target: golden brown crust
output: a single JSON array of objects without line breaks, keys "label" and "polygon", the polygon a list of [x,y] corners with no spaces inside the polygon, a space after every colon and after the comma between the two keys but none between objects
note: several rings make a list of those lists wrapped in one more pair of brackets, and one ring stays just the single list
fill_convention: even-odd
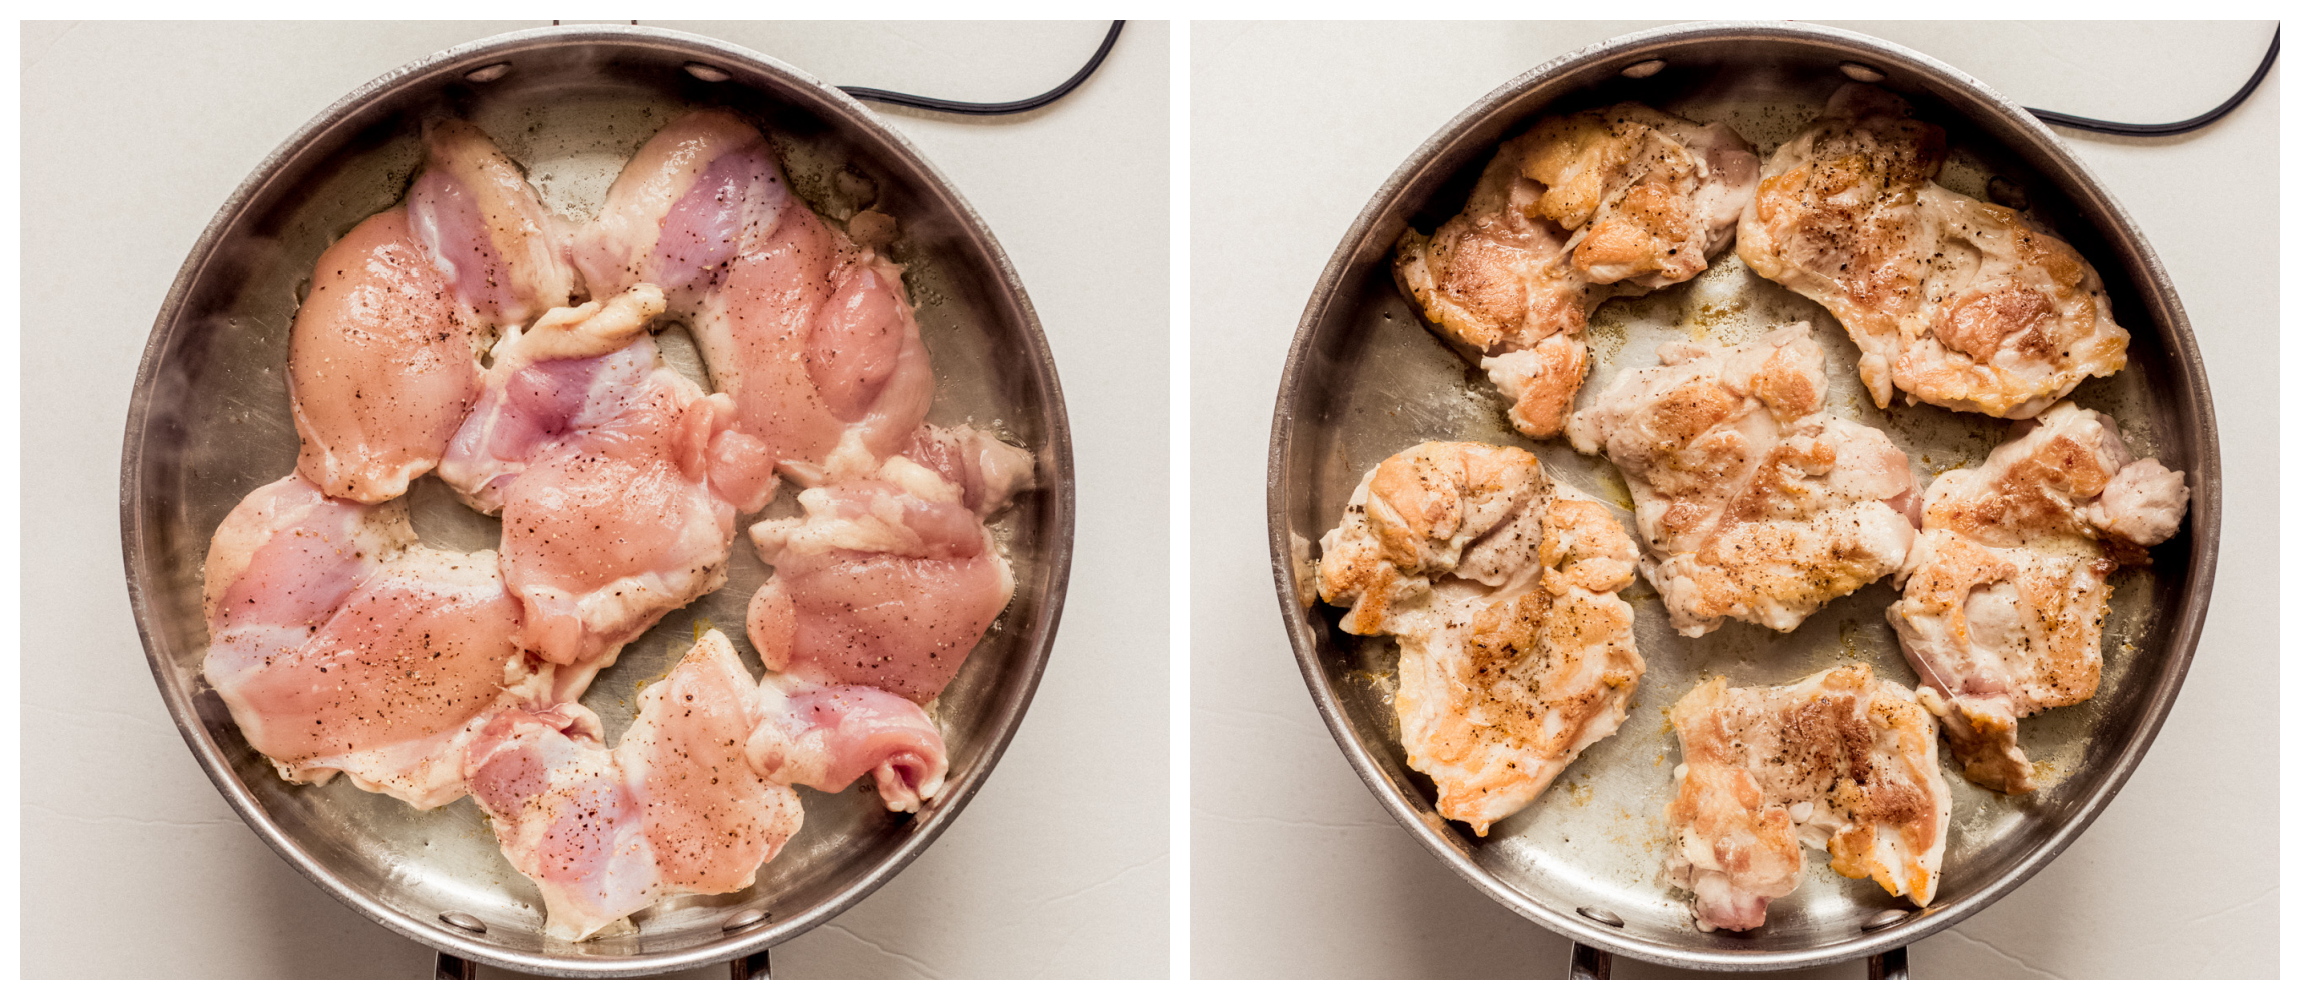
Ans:
[{"label": "golden brown crust", "polygon": [[1826,387],[1822,359],[1804,323],[1776,330],[1764,340],[1714,351],[1691,344],[1666,345],[1663,365],[1626,372],[1573,420],[1573,444],[1582,451],[1602,451],[1621,468],[1637,500],[1639,527],[1650,549],[1649,575],[1681,632],[1701,635],[1729,616],[1786,632],[1822,605],[1899,570],[1915,529],[1893,502],[1913,490],[1907,458],[1878,431],[1820,411]]},{"label": "golden brown crust", "polygon": [[1855,85],[1839,93],[1819,120],[1776,152],[1741,223],[1739,252],[1756,272],[1820,303],[1833,313],[1862,350],[1860,376],[1879,407],[1890,405],[1894,387],[1934,405],[2013,418],[2033,417],[2088,376],[2112,374],[2122,368],[2128,336],[2111,318],[2098,274],[2064,242],[2038,231],[2012,209],[1968,198],[1933,183],[1945,160],[1945,137],[1938,127],[1910,118],[1907,103],[1882,91]]},{"label": "golden brown crust", "polygon": [[1664,811],[1678,848],[1672,876],[1697,892],[1696,910],[1704,921],[1741,930],[1762,924],[1764,904],[1794,889],[1802,875],[1798,827],[1826,833],[1834,870],[1849,878],[1871,878],[1888,891],[1924,906],[1934,896],[1945,840],[1949,792],[1939,773],[1934,720],[1904,687],[1877,680],[1867,665],[1855,663],[1776,687],[1730,688],[1726,677],[1711,678],[1670,709],[1685,762],[1677,797]]},{"label": "golden brown crust", "polygon": [[1324,600],[1352,608],[1340,625],[1353,633],[1397,635],[1401,656],[1396,706],[1409,765],[1430,775],[1438,787],[1440,815],[1470,824],[1479,834],[1533,800],[1582,749],[1618,726],[1644,667],[1631,635],[1632,611],[1616,592],[1633,580],[1634,544],[1602,505],[1559,495],[1530,453],[1471,442],[1430,442],[1393,455],[1366,476],[1339,525],[1326,536],[1317,579]]},{"label": "golden brown crust", "polygon": [[1393,258],[1393,275],[1424,321],[1467,353],[1484,358],[1494,381],[1513,402],[1509,417],[1520,432],[1538,438],[1559,433],[1588,368],[1581,339],[1591,310],[1618,287],[1630,294],[1683,281],[1706,269],[1709,252],[1722,248],[1754,184],[1756,160],[1744,141],[1722,126],[1700,126],[1629,101],[1612,107],[1543,119],[1525,134],[1502,144],[1485,168],[1463,211],[1426,236],[1410,229],[1400,236]]}]

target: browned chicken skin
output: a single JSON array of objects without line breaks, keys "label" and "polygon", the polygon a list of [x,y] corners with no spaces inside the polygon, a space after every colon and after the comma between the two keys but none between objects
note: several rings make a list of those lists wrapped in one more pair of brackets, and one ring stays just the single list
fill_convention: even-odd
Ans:
[{"label": "browned chicken skin", "polygon": [[2172,537],[2183,517],[2188,493],[2181,476],[2152,459],[2133,460],[2112,420],[2064,401],[1996,449],[1979,469],[1949,471],[1936,479],[1925,495],[1924,525],[1904,573],[1903,597],[1886,612],[1909,661],[1925,683],[1918,694],[1942,720],[1956,757],[1974,783],[2016,795],[2036,789],[2035,768],[2018,746],[2016,720],[2049,708],[2079,703],[2095,695],[2102,671],[2102,634],[2111,588],[2107,577],[2121,564],[2146,564],[2146,548]]},{"label": "browned chicken skin", "polygon": [[1939,771],[1935,723],[1903,685],[1875,678],[1868,665],[1855,663],[1780,686],[1735,688],[1718,676],[1687,693],[1668,713],[1683,749],[1677,797],[1665,808],[1672,839],[1671,880],[1695,893],[1695,914],[1702,929],[1748,930],[1762,925],[1768,903],[1795,890],[1802,881],[1803,846],[1828,846],[1834,871],[1848,878],[1872,878],[1887,891],[1925,906],[1936,893],[1950,810],[1949,790]]},{"label": "browned chicken skin", "polygon": [[1426,322],[1480,362],[1511,402],[1510,419],[1519,432],[1538,438],[1559,434],[1586,372],[1587,358],[1581,339],[1590,310],[1610,294],[1635,294],[1683,281],[1706,269],[1708,256],[1728,244],[1755,180],[1756,160],[1747,143],[1723,125],[1701,126],[1633,102],[1541,120],[1530,132],[1502,144],[1461,213],[1427,237],[1410,229],[1399,238],[1393,273]]},{"label": "browned chicken skin", "polygon": [[1617,592],[1631,582],[1636,551],[1626,532],[1595,502],[1566,496],[1529,452],[1474,443],[1430,442],[1391,456],[1366,476],[1339,525],[1327,535],[1317,581],[1325,601],[1350,608],[1341,627],[1358,635],[1396,635],[1401,651],[1396,707],[1409,763],[1437,783],[1439,814],[1471,825],[1479,835],[1532,802],[1581,751],[1618,728],[1644,667],[1631,636],[1632,610]]},{"label": "browned chicken skin", "polygon": [[1772,155],[1741,223],[1737,253],[1758,273],[1828,307],[1862,351],[1861,377],[1878,406],[1889,406],[1895,386],[1917,401],[2015,419],[2037,415],[2087,377],[2121,371],[2129,336],[2114,320],[2098,274],[2068,244],[2036,230],[2011,209],[1962,196],[1933,182],[1946,158],[1945,134],[1939,127],[1913,119],[1908,104],[1886,91],[1855,84],[1840,89],[1819,119]]},{"label": "browned chicken skin", "polygon": [[1646,546],[1645,570],[1681,634],[1699,637],[1731,617],[1790,632],[1825,603],[1899,571],[1913,539],[1916,492],[1908,458],[1880,432],[1822,409],[1827,384],[1823,358],[1805,323],[1780,328],[1750,343],[1715,350],[1689,341],[1661,345],[1661,366],[1627,370],[1569,422],[1572,444],[1584,453],[1604,452],[1623,474],[1636,501],[1637,525]]}]

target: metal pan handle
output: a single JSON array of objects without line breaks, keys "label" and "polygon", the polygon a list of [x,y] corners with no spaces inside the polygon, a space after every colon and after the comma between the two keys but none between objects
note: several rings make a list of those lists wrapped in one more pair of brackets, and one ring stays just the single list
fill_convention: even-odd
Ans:
[{"label": "metal pan handle", "polygon": [[[1612,954],[1576,941],[1572,943],[1566,980],[1603,980],[1611,978]],[[1908,957],[1906,947],[1898,947],[1867,957],[1868,978],[1872,980],[1909,980]]]},{"label": "metal pan handle", "polygon": [[[729,962],[729,978],[735,980],[771,980],[769,951],[763,950],[757,953],[738,957]],[[436,952],[434,980],[468,980],[477,978],[479,962],[442,952]]]},{"label": "metal pan handle", "polygon": [[1569,980],[1607,980],[1611,978],[1612,954],[1574,940],[1571,946],[1568,971],[1565,978]]}]

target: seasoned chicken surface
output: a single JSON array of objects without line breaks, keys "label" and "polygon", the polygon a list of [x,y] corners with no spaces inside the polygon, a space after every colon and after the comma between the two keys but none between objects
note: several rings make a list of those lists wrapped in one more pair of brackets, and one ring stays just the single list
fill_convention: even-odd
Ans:
[{"label": "seasoned chicken surface", "polygon": [[403,202],[366,220],[321,254],[291,329],[289,365],[291,408],[300,440],[299,470],[330,495],[373,504],[398,496],[436,464],[481,390],[478,354],[498,327],[520,324],[569,300],[575,272],[562,260],[567,226],[543,208],[517,167],[476,126],[448,119],[425,128],[426,164]]},{"label": "seasoned chicken surface", "polygon": [[1758,162],[1749,145],[1724,125],[1701,126],[1633,102],[1543,120],[1526,134],[1503,144],[1485,170],[1462,213],[1427,237],[1410,229],[1398,240],[1394,276],[1429,325],[1475,356],[1513,405],[1509,417],[1520,432],[1536,438],[1558,434],[1586,372],[1587,357],[1581,338],[1589,311],[1610,294],[1637,294],[1686,280],[1706,268],[1708,257],[1730,243],[1756,180]]},{"label": "seasoned chicken surface", "polygon": [[810,487],[841,475],[863,475],[904,447],[932,405],[935,378],[897,263],[825,222],[793,196],[771,146],[757,128],[730,112],[705,109],[673,121],[642,147],[614,182],[600,216],[576,237],[572,253],[596,296],[647,282],[664,288],[668,315],[688,322],[716,389],[732,400],[730,432],[714,440],[713,471],[741,512],[754,512],[769,500],[778,471]]},{"label": "seasoned chicken surface", "polygon": [[1632,610],[1617,592],[1633,580],[1634,545],[1602,506],[1551,482],[1533,455],[1519,449],[1460,442],[1431,442],[1383,460],[1360,484],[1339,525],[1325,536],[1317,583],[1324,601],[1349,608],[1340,625],[1356,635],[1396,635],[1401,652],[1396,706],[1409,765],[1434,779],[1440,815],[1468,824],[1479,834],[1529,804],[1583,749],[1617,730],[1645,667],[1631,636]]},{"label": "seasoned chicken surface", "polygon": [[553,310],[497,346],[478,407],[452,442],[440,472],[476,509],[503,515],[502,578],[524,606],[520,645],[560,666],[556,699],[576,701],[593,675],[663,615],[721,586],[735,533],[733,505],[722,486],[714,444],[728,433],[731,408],[724,396],[709,396],[662,362],[644,325],[663,308],[663,295],[652,285],[640,284],[610,300]]},{"label": "seasoned chicken surface", "polygon": [[982,457],[1004,468],[1023,452],[1000,444],[999,449],[974,452],[976,463],[951,454],[957,481],[898,454],[870,476],[805,490],[799,495],[802,517],[755,522],[749,533],[760,554],[777,572],[753,597],[746,616],[753,641],[776,669],[815,684],[873,686],[924,704],[938,696],[1012,597],[1015,584],[1010,565],[976,511],[966,506],[965,468],[974,468],[979,483]]},{"label": "seasoned chicken surface", "polygon": [[518,165],[500,151],[484,132],[467,122],[446,119],[426,126],[427,168],[412,185],[407,197],[410,224],[460,305],[472,311],[483,324],[497,328],[524,325],[548,310],[570,304],[578,276],[566,258],[573,227],[544,208]]},{"label": "seasoned chicken surface", "polygon": [[[631,913],[679,894],[739,892],[800,826],[796,784],[835,794],[866,778],[887,810],[918,811],[943,790],[950,761],[933,705],[1014,592],[1014,573],[985,522],[1034,485],[1034,456],[978,428],[925,425],[936,382],[897,266],[876,248],[894,236],[890,217],[857,215],[841,233],[792,196],[766,137],[734,114],[706,110],[673,122],[629,163],[598,219],[578,234],[544,210],[516,166],[473,126],[448,120],[426,127],[427,161],[402,203],[357,227],[322,255],[290,339],[290,390],[303,449],[297,473],[248,495],[215,534],[206,568],[210,650],[203,670],[252,745],[290,781],[326,782],[334,773],[427,809],[473,793],[508,859],[542,891],[548,937],[581,940],[626,923]],[[777,572],[751,606],[750,629],[770,672],[754,682],[724,635],[710,631],[666,678],[643,685],[635,721],[611,750],[597,716],[579,702],[593,676],[664,615],[723,584],[738,513],[770,501],[779,474],[805,483],[804,516],[754,525],[753,537]],[[501,551],[447,552],[420,545],[397,495],[433,467],[471,508],[503,518]],[[710,394],[665,361],[649,328],[663,318],[687,322],[719,392]]]},{"label": "seasoned chicken surface", "polygon": [[1876,429],[1821,411],[1827,387],[1823,360],[1806,324],[1798,322],[1744,345],[1715,349],[1687,341],[1661,345],[1661,366],[1627,371],[1570,422],[1571,442],[1584,453],[1602,452],[1621,469],[1635,500],[1637,527],[1647,546],[1643,567],[1683,635],[1699,637],[1731,617],[1789,632],[1825,603],[1900,570],[1914,538],[1916,493],[1908,458]]},{"label": "seasoned chicken surface", "polygon": [[1950,793],[1939,769],[1935,723],[1905,686],[1875,678],[1867,664],[1851,664],[1780,686],[1736,688],[1720,675],[1689,692],[1668,712],[1682,751],[1677,794],[1665,811],[1672,838],[1671,881],[1694,892],[1696,921],[1702,930],[1748,930],[1763,925],[1767,904],[1795,890],[1802,881],[1803,846],[1827,846],[1835,872],[1848,878],[1872,878],[1887,891],[1925,906],[1937,890],[1950,810]]},{"label": "seasoned chicken surface", "polygon": [[1943,721],[1956,757],[1974,783],[2016,795],[2035,790],[2034,768],[2017,743],[2016,720],[2047,708],[2079,703],[2096,693],[2102,666],[2102,630],[2111,589],[2106,577],[2120,565],[2146,564],[2146,547],[2168,540],[2179,528],[2189,496],[2182,476],[2152,459],[2134,460],[2110,418],[2063,401],[1997,448],[1980,468],[1949,471],[1934,481],[1925,496],[1924,527],[1904,574],[1903,597],[1886,612],[1907,657],[1925,682],[1919,694]]},{"label": "seasoned chicken surface", "polygon": [[2114,320],[2098,273],[2066,243],[2036,230],[2011,209],[1966,197],[1933,183],[1946,157],[1945,135],[1939,127],[1910,118],[1910,106],[1887,91],[1855,84],[1838,90],[1819,119],[1768,159],[1754,200],[1741,218],[1738,252],[1754,271],[1826,306],[1863,351],[1860,374],[1879,407],[1888,406],[1895,386],[1911,397],[1948,408],[2016,419],[2034,417],[2089,376],[2107,376],[2122,369],[2129,336]]},{"label": "seasoned chicken surface", "polygon": [[765,136],[737,115],[721,109],[704,109],[680,117],[650,138],[618,175],[598,216],[580,231],[571,254],[594,298],[605,299],[642,282],[664,288],[674,315],[689,314],[737,255],[775,230],[783,213],[806,209],[791,193]]},{"label": "seasoned chicken surface", "polygon": [[602,744],[598,718],[579,704],[504,713],[490,721],[470,756],[471,792],[489,816],[504,855],[539,888],[546,905],[546,934],[579,941],[664,898],[689,893],[721,894],[742,890],[800,827],[803,813],[796,792],[753,771],[744,750],[757,720],[755,685],[723,634],[708,631],[668,676],[644,689],[636,717],[612,751]]},{"label": "seasoned chicken surface", "polygon": [[942,789],[947,772],[949,756],[938,726],[920,705],[892,692],[862,685],[820,685],[782,672],[786,650],[761,649],[769,671],[759,684],[754,709],[755,724],[745,746],[745,758],[755,772],[771,781],[837,793],[865,775],[872,777],[878,797],[890,811],[915,812]]},{"label": "seasoned chicken surface", "polygon": [[465,794],[463,767],[468,748],[492,714],[544,700],[554,679],[549,666],[524,659],[515,643],[522,609],[502,583],[494,551],[460,553],[422,547],[409,524],[403,500],[372,506],[329,497],[294,473],[245,497],[215,532],[205,566],[205,607],[212,640],[202,670],[251,747],[271,760],[285,781],[323,783],[342,772],[363,790],[381,792],[428,810]]},{"label": "seasoned chicken surface", "polygon": [[288,366],[292,416],[300,439],[298,470],[332,495],[363,503],[381,503],[405,493],[411,481],[434,467],[477,396],[482,375],[473,326],[448,295],[445,284],[409,231],[406,210],[396,207],[367,219],[323,252],[291,328]]}]

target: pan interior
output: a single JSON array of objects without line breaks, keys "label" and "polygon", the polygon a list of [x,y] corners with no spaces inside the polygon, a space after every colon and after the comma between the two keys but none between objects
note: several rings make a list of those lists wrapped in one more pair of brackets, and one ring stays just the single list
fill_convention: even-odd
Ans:
[{"label": "pan interior", "polygon": [[[692,966],[685,953],[722,944],[728,914],[763,906],[770,920],[744,932],[759,948],[828,918],[916,853],[973,789],[1003,746],[1035,685],[1068,558],[1066,429],[1035,323],[971,213],[905,149],[841,119],[847,111],[792,79],[712,53],[737,76],[709,84],[684,71],[681,47],[650,38],[650,44],[604,41],[510,45],[392,82],[280,157],[237,214],[221,220],[207,257],[189,262],[178,308],[162,319],[139,391],[150,405],[129,433],[130,568],[156,673],[173,701],[187,704],[219,755],[254,809],[311,862],[305,872],[384,923],[438,928],[442,911],[472,913],[489,928],[468,947],[482,959],[536,971],[582,974],[588,960],[608,959],[617,972]],[[290,323],[319,251],[363,219],[399,201],[419,164],[421,123],[448,114],[474,120],[526,169],[548,206],[579,220],[591,216],[628,156],[671,117],[700,106],[727,106],[761,123],[775,143],[796,191],[832,220],[872,206],[903,226],[890,255],[906,267],[906,283],[939,380],[931,422],[975,422],[1036,453],[1041,488],[1026,493],[991,526],[1015,562],[1016,597],[933,708],[950,747],[950,788],[916,817],[884,811],[867,780],[839,795],[803,790],[804,827],[749,889],[729,895],[680,897],[635,914],[636,932],[573,945],[542,937],[540,896],[503,858],[481,810],[468,798],[427,813],[336,780],[323,786],[288,785],[244,742],[217,695],[197,678],[208,638],[200,607],[201,565],[213,530],[248,491],[293,472],[298,447],[284,379]],[[770,573],[747,540],[737,540],[724,587],[663,619],[601,674],[583,700],[605,720],[611,743],[630,722],[642,684],[665,675],[705,627],[725,631],[756,676],[761,668],[743,632],[746,601]],[[415,525],[428,544],[470,550],[495,545],[500,523],[465,509],[430,475],[409,492]],[[691,376],[702,372],[680,330],[662,333],[664,351]],[[512,72],[484,85],[467,82],[464,73],[508,56]],[[766,511],[737,523],[797,512],[789,484]]]},{"label": "pan interior", "polygon": [[[1397,643],[1340,631],[1340,612],[1304,589],[1319,538],[1334,526],[1363,475],[1385,457],[1427,439],[1473,440],[1530,449],[1554,476],[1604,501],[1633,533],[1627,488],[1611,465],[1557,440],[1533,443],[1509,428],[1503,399],[1480,372],[1423,327],[1389,275],[1389,249],[1407,224],[1426,233],[1458,212],[1495,146],[1545,116],[1634,99],[1702,123],[1726,121],[1767,155],[1802,127],[1845,80],[1837,65],[1849,53],[1791,41],[1753,39],[1625,51],[1518,91],[1423,150],[1419,172],[1403,171],[1361,220],[1363,238],[1336,258],[1338,281],[1305,319],[1280,408],[1273,463],[1272,519],[1282,590],[1302,601],[1295,642],[1339,737],[1367,755],[1364,775],[1444,858],[1503,902],[1563,932],[1676,965],[1789,968],[1875,949],[1860,926],[1881,910],[1914,908],[1867,881],[1845,880],[1810,850],[1802,887],[1771,905],[1764,927],[1746,934],[1695,930],[1687,894],[1666,882],[1667,831],[1661,815],[1681,756],[1663,710],[1713,674],[1742,685],[1783,683],[1855,659],[1912,688],[1917,684],[1882,613],[1898,594],[1886,580],[1829,604],[1788,635],[1737,621],[1699,640],[1676,635],[1655,592],[1642,577],[1627,592],[1647,670],[1621,731],[1589,748],[1534,804],[1480,838],[1436,815],[1434,786],[1406,766],[1394,711]],[[2211,503],[2201,492],[2184,532],[2154,552],[2155,566],[2114,575],[2100,691],[2091,701],[2021,720],[2021,743],[2039,764],[2044,787],[2029,797],[2007,797],[1969,784],[1941,750],[1954,801],[1940,890],[1927,913],[1952,913],[2015,876],[2054,831],[2090,816],[2129,744],[2153,731],[2144,721],[2168,680],[2178,683],[2168,635],[2188,593],[2194,545]],[[2151,283],[2128,243],[2112,240],[2064,194],[2041,157],[2021,155],[2019,133],[1976,127],[1973,99],[1898,71],[1885,81],[1949,131],[1952,154],[1940,182],[1962,193],[1995,201],[2018,199],[2040,225],[2068,240],[2101,271],[2117,318],[2134,335],[2127,369],[2112,378],[2087,380],[2071,399],[2115,418],[2139,456],[2156,456],[2197,483],[2205,450],[2190,444],[2196,401],[2183,390],[2186,361],[2173,355],[2176,308]],[[1810,321],[1828,359],[1830,411],[1881,429],[1912,458],[1920,487],[1945,470],[1979,464],[2006,433],[2010,422],[1907,403],[1880,412],[1856,380],[1857,349],[1823,307],[1753,274],[1727,249],[1698,278],[1654,294],[1605,303],[1590,320],[1591,371],[1577,403],[1584,407],[1625,369],[1656,364],[1656,345],[1678,338],[1729,346],[1790,322]],[[1615,75],[1623,64],[1664,55],[1667,71],[1642,81]],[[1583,906],[1611,911],[1625,922],[1618,932],[1574,914]]]}]

